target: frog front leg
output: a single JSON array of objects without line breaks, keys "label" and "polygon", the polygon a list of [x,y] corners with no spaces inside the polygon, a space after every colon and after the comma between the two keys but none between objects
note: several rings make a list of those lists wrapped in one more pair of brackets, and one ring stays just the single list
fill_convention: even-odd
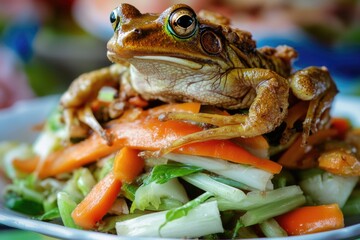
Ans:
[{"label": "frog front leg", "polygon": [[328,71],[325,67],[317,68],[319,67],[310,67],[303,69],[296,72],[289,77],[290,87],[294,95],[299,99],[305,101],[309,101],[309,105],[303,125],[303,144],[306,144],[307,138],[311,133],[315,133],[319,129],[326,127],[328,125],[330,117],[330,108],[335,96],[338,91],[335,84]]},{"label": "frog front leg", "polygon": [[80,121],[86,124],[101,136],[109,144],[111,143],[111,139],[95,118],[89,106],[90,102],[96,98],[101,88],[105,86],[113,86],[115,87],[119,85],[120,77],[126,70],[126,66],[115,64],[108,67],[104,68],[80,75],[77,79],[74,80],[67,91],[62,96],[60,100],[60,104],[63,109],[63,114],[68,137],[72,136],[71,132]]},{"label": "frog front leg", "polygon": [[230,116],[225,116],[213,114],[200,113],[196,114],[182,113],[168,113],[161,118],[164,120],[184,120],[207,123],[215,125],[219,127],[206,130],[188,135],[176,140],[169,146],[161,150],[160,155],[169,152],[183,145],[194,142],[215,139],[228,139],[238,137],[242,137],[246,138],[261,135],[271,131],[281,124],[287,114],[288,105],[289,87],[288,80],[280,76],[271,70],[251,68],[252,69],[234,69],[225,76],[226,80],[222,90],[225,92],[231,89],[226,88],[244,88],[249,87],[254,88],[256,92],[256,96],[249,108],[248,114],[237,114]]}]

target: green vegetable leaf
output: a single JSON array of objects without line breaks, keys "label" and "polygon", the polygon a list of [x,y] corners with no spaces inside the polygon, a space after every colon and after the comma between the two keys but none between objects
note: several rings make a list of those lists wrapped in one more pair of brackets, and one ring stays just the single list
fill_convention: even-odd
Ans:
[{"label": "green vegetable leaf", "polygon": [[172,164],[158,165],[153,168],[149,176],[145,179],[143,183],[146,185],[151,183],[154,182],[160,184],[161,184],[165,183],[171,179],[178,177],[185,176],[194,173],[202,171],[203,169],[199,167],[174,163]]},{"label": "green vegetable leaf", "polygon": [[41,203],[36,202],[26,199],[22,198],[22,197],[15,193],[9,193],[5,195],[5,206],[10,209],[19,212],[29,215],[33,216],[41,214],[43,214],[43,207]]},{"label": "green vegetable leaf", "polygon": [[187,215],[189,211],[200,205],[202,203],[209,199],[209,198],[213,196],[214,195],[208,192],[206,192],[196,198],[188,202],[182,206],[174,209],[169,210],[166,214],[166,221],[160,226],[159,231],[160,232],[163,227],[168,223],[174,220],[178,219]]},{"label": "green vegetable leaf", "polygon": [[60,215],[59,209],[56,207],[52,209],[39,216],[38,216],[33,219],[36,219],[40,221],[52,220],[58,218],[62,217]]}]

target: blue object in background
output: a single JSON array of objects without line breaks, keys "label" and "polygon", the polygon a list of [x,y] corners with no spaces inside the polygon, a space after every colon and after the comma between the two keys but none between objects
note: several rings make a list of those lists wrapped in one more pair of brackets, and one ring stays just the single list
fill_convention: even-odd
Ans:
[{"label": "blue object in background", "polygon": [[12,23],[7,26],[4,30],[1,41],[6,46],[11,49],[24,61],[29,61],[33,54],[33,42],[38,31],[40,27],[38,21],[34,19],[24,19]]}]

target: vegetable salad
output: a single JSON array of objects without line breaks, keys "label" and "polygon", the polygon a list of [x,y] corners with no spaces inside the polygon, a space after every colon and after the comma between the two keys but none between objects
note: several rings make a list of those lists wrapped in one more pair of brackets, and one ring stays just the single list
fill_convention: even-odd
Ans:
[{"label": "vegetable salad", "polygon": [[360,130],[352,128],[349,122],[344,119],[332,119],[330,128],[322,130],[310,136],[306,146],[301,145],[301,131],[294,133],[287,143],[276,142],[276,132],[267,135],[244,139],[214,140],[189,144],[164,155],[158,154],[159,150],[178,138],[204,129],[201,123],[174,121],[159,121],[159,115],[171,111],[194,113],[208,111],[197,103],[161,104],[150,108],[136,107],[129,109],[120,117],[104,124],[105,129],[114,136],[111,147],[96,133],[84,139],[74,139],[72,144],[64,145],[65,127],[59,110],[54,110],[47,120],[36,141],[32,144],[4,142],[0,146],[0,157],[3,170],[12,183],[7,186],[3,195],[6,207],[43,221],[60,222],[67,227],[132,237],[200,238],[206,239],[276,237],[299,235],[331,230],[344,227],[344,216],[360,214],[360,191],[357,185],[360,172],[359,157],[360,143]]}]

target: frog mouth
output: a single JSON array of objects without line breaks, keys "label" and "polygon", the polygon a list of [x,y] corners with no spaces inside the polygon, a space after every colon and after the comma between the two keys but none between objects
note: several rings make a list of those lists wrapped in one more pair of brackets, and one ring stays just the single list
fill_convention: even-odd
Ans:
[{"label": "frog mouth", "polygon": [[[202,68],[203,66],[202,64],[189,60],[182,58],[166,56],[162,56],[150,55],[148,56],[134,56],[133,58],[136,63],[136,61],[137,59],[141,61],[153,61],[171,63],[176,64],[176,65],[190,68],[194,70],[198,70]],[[133,60],[129,60],[130,64],[132,61]]]}]

